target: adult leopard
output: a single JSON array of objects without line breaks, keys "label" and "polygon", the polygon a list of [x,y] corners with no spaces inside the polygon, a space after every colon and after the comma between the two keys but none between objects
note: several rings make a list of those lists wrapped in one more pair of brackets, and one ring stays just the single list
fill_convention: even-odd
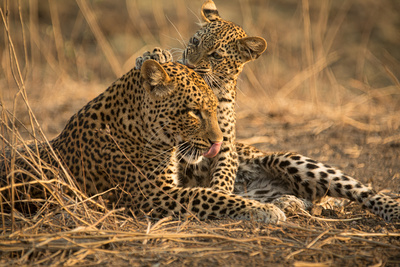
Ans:
[{"label": "adult leopard", "polygon": [[[161,65],[154,60],[146,60],[140,70],[131,70],[116,81],[104,92],[87,104],[70,119],[65,128],[50,144],[67,170],[74,176],[80,189],[90,195],[107,192],[114,187],[113,194],[104,195],[113,205],[134,210],[136,214],[143,212],[157,218],[188,213],[193,214],[200,219],[230,217],[236,219],[253,219],[274,223],[285,220],[285,214],[273,204],[267,204],[207,188],[183,188],[178,186],[178,154],[191,164],[199,162],[203,157],[210,158],[215,157],[219,152],[223,136],[217,122],[216,111],[218,101],[213,92],[198,74],[179,63],[165,63]],[[15,164],[18,170],[15,177],[16,183],[28,180],[35,172],[34,164],[29,161],[29,157],[18,157]],[[39,144],[39,157],[41,161],[57,167],[59,163],[50,155],[48,144]],[[10,184],[5,162],[4,158],[0,170],[1,186]],[[40,190],[17,187],[16,195],[34,195],[41,194]],[[10,187],[3,187],[0,193],[4,196],[10,195]],[[33,145],[32,151],[25,151],[25,156],[35,150]],[[6,196],[1,203],[9,201]],[[44,170],[44,175],[50,175]]]},{"label": "adult leopard", "polygon": [[[299,207],[305,207],[306,203],[298,197],[313,202],[319,202],[323,197],[328,196],[346,198],[356,202],[388,221],[400,218],[400,204],[389,197],[379,194],[355,179],[344,174],[339,170],[296,153],[264,152],[253,147],[235,142],[235,112],[236,86],[237,78],[246,63],[259,57],[265,51],[267,44],[262,37],[248,37],[242,28],[232,22],[222,19],[213,1],[209,0],[202,5],[201,14],[206,24],[193,35],[183,53],[181,61],[201,75],[213,90],[219,99],[218,114],[218,121],[224,136],[224,143],[220,155],[212,159],[205,159],[199,164],[190,166],[185,160],[181,161],[179,175],[182,185],[189,187],[198,186],[209,187],[219,190],[231,192],[234,184],[233,193],[265,203],[272,202],[284,209],[289,209]],[[151,53],[147,52],[136,60],[136,67],[140,68],[142,61],[148,58],[153,58],[162,62],[173,60],[169,52],[157,48]]]}]

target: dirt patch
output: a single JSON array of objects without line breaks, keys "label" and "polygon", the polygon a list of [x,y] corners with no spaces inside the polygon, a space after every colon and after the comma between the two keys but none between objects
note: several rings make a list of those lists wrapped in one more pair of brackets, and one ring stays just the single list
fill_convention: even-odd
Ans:
[{"label": "dirt patch", "polygon": [[349,175],[380,190],[388,189],[400,194],[400,186],[398,182],[400,175],[400,136],[397,131],[384,130],[371,132],[360,129],[355,126],[339,122],[328,121],[316,116],[312,118],[300,118],[288,112],[289,120],[283,116],[269,113],[253,115],[249,114],[241,117],[239,112],[238,129],[238,140],[255,146],[260,149],[267,151],[293,151],[334,166],[344,171]]}]

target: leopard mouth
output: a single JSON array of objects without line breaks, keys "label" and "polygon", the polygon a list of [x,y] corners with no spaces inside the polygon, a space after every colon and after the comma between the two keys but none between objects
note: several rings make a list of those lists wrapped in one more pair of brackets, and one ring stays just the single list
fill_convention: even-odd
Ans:
[{"label": "leopard mouth", "polygon": [[181,58],[183,59],[178,60],[178,62],[186,66],[191,69],[195,70],[196,66],[192,64],[191,65],[186,57]]},{"label": "leopard mouth", "polygon": [[208,73],[212,72],[212,69],[208,68],[200,68],[194,64],[190,63],[188,59],[186,53],[187,55],[186,49],[183,54],[182,59],[178,60],[178,62],[186,66],[191,69],[192,69],[197,73],[201,75],[206,75]]},{"label": "leopard mouth", "polygon": [[222,142],[215,142],[217,143],[213,143],[204,153],[204,147],[201,148],[197,146],[192,143],[184,143],[178,146],[178,158],[183,160],[190,164],[196,164],[200,162],[203,158],[203,157],[208,158],[212,158],[216,156],[219,152],[222,144]]},{"label": "leopard mouth", "polygon": [[185,66],[187,66],[187,67],[196,71],[196,66],[192,64],[190,64],[186,59],[185,62]]},{"label": "leopard mouth", "polygon": [[215,144],[214,142],[207,152],[203,153],[203,156],[207,158],[212,158],[216,156],[219,152],[222,144],[222,142],[216,142]]}]

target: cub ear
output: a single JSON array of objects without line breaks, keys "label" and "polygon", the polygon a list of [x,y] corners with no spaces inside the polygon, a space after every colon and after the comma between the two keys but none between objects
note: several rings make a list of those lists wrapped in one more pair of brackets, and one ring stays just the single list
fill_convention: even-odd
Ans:
[{"label": "cub ear", "polygon": [[150,59],[144,62],[141,68],[141,76],[144,80],[143,84],[144,88],[148,91],[151,96],[157,98],[161,98],[166,96],[170,94],[173,90],[174,86],[170,78],[161,65],[154,60]]},{"label": "cub ear", "polygon": [[211,0],[206,0],[202,6],[201,11],[201,15],[203,19],[206,23],[209,23],[213,21],[221,20],[221,17],[220,17],[217,9],[213,1]]},{"label": "cub ear", "polygon": [[266,49],[267,48],[267,44],[266,40],[261,37],[244,37],[246,38],[239,39],[237,42],[238,48],[240,52],[246,61],[254,60],[258,58]]}]

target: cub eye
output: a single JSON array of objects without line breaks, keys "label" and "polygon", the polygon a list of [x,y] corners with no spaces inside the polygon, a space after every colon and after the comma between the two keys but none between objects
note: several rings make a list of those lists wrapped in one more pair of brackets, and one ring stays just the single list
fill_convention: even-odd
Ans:
[{"label": "cub eye", "polygon": [[197,46],[200,42],[199,39],[198,39],[195,37],[193,37],[190,42],[195,45]]},{"label": "cub eye", "polygon": [[209,55],[211,56],[216,59],[218,60],[223,58],[222,57],[219,53],[215,52],[214,52],[211,54]]}]

